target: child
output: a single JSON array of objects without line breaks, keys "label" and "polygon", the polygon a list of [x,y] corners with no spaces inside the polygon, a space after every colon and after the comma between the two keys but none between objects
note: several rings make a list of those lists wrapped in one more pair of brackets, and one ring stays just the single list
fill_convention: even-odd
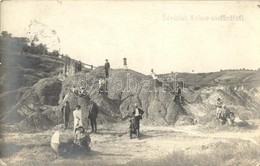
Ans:
[{"label": "child", "polygon": [[81,126],[80,126],[76,128],[75,133],[74,143],[77,145],[81,148],[85,150],[89,151],[91,150],[89,146],[89,145],[91,141],[90,136],[86,133],[84,128]]}]

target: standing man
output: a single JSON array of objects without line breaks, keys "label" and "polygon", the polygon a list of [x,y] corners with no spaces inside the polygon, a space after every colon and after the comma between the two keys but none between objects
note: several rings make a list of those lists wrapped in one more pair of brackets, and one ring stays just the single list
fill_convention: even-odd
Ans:
[{"label": "standing man", "polygon": [[179,99],[179,102],[182,102],[182,98],[181,89],[179,85],[177,85],[177,88],[175,94],[175,102],[177,98],[178,101]]},{"label": "standing man", "polygon": [[90,101],[90,106],[88,119],[89,117],[90,121],[90,122],[92,129],[91,133],[94,132],[96,133],[97,131],[97,124],[96,120],[98,113],[98,107],[91,99]]},{"label": "standing man", "polygon": [[217,108],[216,113],[216,117],[219,118],[220,118],[221,108],[222,110],[223,101],[219,98],[218,97],[216,105]]},{"label": "standing man", "polygon": [[109,76],[110,62],[109,64],[108,59],[104,60],[106,61],[104,68],[105,68],[105,75],[107,79]]},{"label": "standing man", "polygon": [[125,71],[126,70],[128,70],[127,65],[127,59],[125,58],[123,58],[123,63]]},{"label": "standing man", "polygon": [[68,128],[68,125],[70,113],[70,106],[68,101],[66,101],[64,106],[62,107],[61,111],[63,115],[64,125],[64,130]]},{"label": "standing man", "polygon": [[140,136],[140,119],[142,119],[142,116],[144,112],[142,109],[137,106],[137,105],[136,103],[133,111],[132,114],[133,117],[131,121],[129,122],[131,122],[130,127],[130,139],[132,139],[132,134],[135,132],[139,140]]}]

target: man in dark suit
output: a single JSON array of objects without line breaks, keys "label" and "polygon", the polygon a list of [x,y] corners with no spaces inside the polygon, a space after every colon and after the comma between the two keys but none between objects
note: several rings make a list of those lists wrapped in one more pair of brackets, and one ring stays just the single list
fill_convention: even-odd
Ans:
[{"label": "man in dark suit", "polygon": [[64,130],[68,128],[68,125],[70,113],[71,111],[70,110],[70,106],[68,101],[66,101],[64,106],[62,107],[61,111],[63,115],[64,125]]},{"label": "man in dark suit", "polygon": [[90,103],[91,101],[90,105],[89,114],[88,118],[90,119],[90,123],[92,128],[92,131],[90,132],[95,132],[96,134],[97,130],[97,124],[96,120],[98,113],[98,107],[91,99]]},{"label": "man in dark suit", "polygon": [[133,117],[130,121],[130,139],[132,139],[132,135],[134,132],[137,136],[139,140],[140,137],[140,119],[142,119],[142,116],[144,112],[142,109],[137,106],[137,104],[135,104],[134,111],[133,109],[132,116]]},{"label": "man in dark suit", "polygon": [[110,62],[109,64],[108,59],[104,60],[106,61],[104,68],[105,68],[105,75],[107,79],[109,76]]}]

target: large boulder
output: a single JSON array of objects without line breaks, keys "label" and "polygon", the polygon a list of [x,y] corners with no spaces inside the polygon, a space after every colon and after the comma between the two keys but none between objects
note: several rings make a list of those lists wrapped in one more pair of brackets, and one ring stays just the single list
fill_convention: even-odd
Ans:
[{"label": "large boulder", "polygon": [[46,79],[42,79],[32,87],[36,88],[35,89],[36,94],[39,96],[41,103],[41,104],[46,105],[51,105],[53,106],[58,105],[58,101],[59,101],[60,94],[62,87],[62,83],[59,79],[55,78],[44,78]]},{"label": "large boulder", "polygon": [[[80,104],[82,107],[83,114],[88,112],[89,99],[93,100],[99,108],[99,112],[98,121],[101,123],[118,121],[132,113],[135,103],[144,110],[145,114],[143,117],[144,122],[162,125],[174,124],[178,116],[184,112],[185,110],[180,103],[173,101],[174,97],[174,94],[166,90],[163,86],[157,87],[154,86],[154,80],[149,76],[130,70],[125,71],[121,69],[111,70],[110,75],[107,81],[107,85],[108,95],[102,95],[98,93],[98,81],[101,76],[104,75],[104,70],[100,67],[88,73],[89,74],[82,73],[69,77],[63,82],[60,97],[60,102],[59,110],[66,101],[71,102],[71,107],[74,108],[75,104]],[[88,92],[85,97],[81,97],[74,94],[71,90],[73,86],[80,87],[78,86],[84,85]],[[83,116],[86,118],[87,114]]]}]

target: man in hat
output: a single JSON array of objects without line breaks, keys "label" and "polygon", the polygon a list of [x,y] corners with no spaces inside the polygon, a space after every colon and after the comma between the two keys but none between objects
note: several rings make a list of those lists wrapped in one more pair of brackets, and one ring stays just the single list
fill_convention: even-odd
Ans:
[{"label": "man in hat", "polygon": [[220,118],[221,109],[223,104],[222,100],[219,98],[217,99],[216,108],[217,106],[216,113],[216,117],[219,118]]},{"label": "man in hat", "polygon": [[97,130],[97,123],[96,121],[98,113],[98,107],[94,101],[90,100],[90,105],[89,114],[88,118],[90,119],[90,125],[91,123],[92,131],[90,132],[95,132],[96,134]]},{"label": "man in hat", "polygon": [[62,115],[63,113],[64,126],[64,130],[68,128],[68,125],[70,113],[71,111],[70,110],[70,106],[68,101],[66,101],[65,104],[61,109]]},{"label": "man in hat", "polygon": [[130,139],[132,139],[132,135],[134,132],[137,136],[139,140],[140,137],[140,119],[142,119],[142,116],[144,112],[141,108],[140,109],[136,103],[133,111],[132,113],[132,117],[133,117],[130,121]]},{"label": "man in hat", "polygon": [[177,88],[175,94],[175,102],[177,98],[178,101],[179,99],[179,102],[183,102],[182,101],[181,89],[179,85],[177,85]]},{"label": "man in hat", "polygon": [[123,58],[123,63],[125,71],[126,70],[128,70],[127,65],[127,59],[125,58]]},{"label": "man in hat", "polygon": [[108,59],[104,60],[106,61],[104,68],[105,68],[105,75],[107,79],[109,76],[110,62],[109,64]]}]

